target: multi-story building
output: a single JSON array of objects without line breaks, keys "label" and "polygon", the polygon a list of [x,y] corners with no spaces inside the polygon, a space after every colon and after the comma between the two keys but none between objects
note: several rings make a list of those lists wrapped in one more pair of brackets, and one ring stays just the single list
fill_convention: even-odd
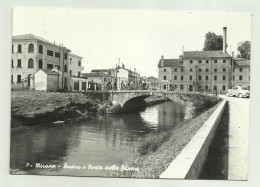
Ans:
[{"label": "multi-story building", "polygon": [[11,77],[12,89],[34,89],[34,75],[37,71],[41,69],[45,70],[46,69],[51,70],[56,68],[60,70],[62,78],[61,79],[62,83],[60,89],[67,90],[70,83],[70,75],[69,71],[71,66],[73,70],[73,63],[69,63],[69,56],[70,50],[63,46],[57,45],[48,41],[43,38],[36,36],[32,34],[21,35],[13,36],[12,41],[12,66]]},{"label": "multi-story building", "polygon": [[235,86],[242,86],[250,88],[250,60],[239,58],[234,58],[233,63],[234,61],[233,70],[233,74],[232,85]]},{"label": "multi-story building", "polygon": [[[160,89],[168,90],[189,91],[208,91],[212,92],[213,90],[224,91],[232,87],[231,77],[232,67],[232,58],[226,51],[226,27],[223,28],[224,33],[223,38],[223,51],[184,51],[182,55],[177,59],[164,59],[163,55],[158,64],[159,71],[159,75]],[[250,62],[245,60],[240,60],[234,59],[234,74],[235,80],[234,84],[245,85],[249,85],[249,68]]]},{"label": "multi-story building", "polygon": [[81,77],[81,73],[83,69],[84,69],[82,65],[82,61],[83,57],[76,55],[72,53],[69,53],[69,75],[75,77]]}]

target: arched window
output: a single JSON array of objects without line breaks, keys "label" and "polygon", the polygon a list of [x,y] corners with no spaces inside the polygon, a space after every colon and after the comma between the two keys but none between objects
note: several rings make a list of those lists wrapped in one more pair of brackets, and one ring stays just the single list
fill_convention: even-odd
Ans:
[{"label": "arched window", "polygon": [[34,68],[34,62],[32,58],[31,57],[28,61],[28,68]]},{"label": "arched window", "polygon": [[41,45],[39,45],[39,53],[42,54],[43,54],[43,46]]},{"label": "arched window", "polygon": [[64,57],[66,61],[67,59],[67,53],[65,51],[65,57]]},{"label": "arched window", "polygon": [[34,45],[33,44],[29,44],[28,51],[30,53],[34,52]]},{"label": "arched window", "polygon": [[43,69],[43,63],[41,59],[39,59],[38,66],[39,69]]}]

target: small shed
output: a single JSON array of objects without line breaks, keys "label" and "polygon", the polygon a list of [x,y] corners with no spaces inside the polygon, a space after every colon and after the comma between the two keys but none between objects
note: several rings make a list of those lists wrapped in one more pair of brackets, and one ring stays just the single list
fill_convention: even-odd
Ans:
[{"label": "small shed", "polygon": [[35,73],[34,82],[35,90],[50,91],[57,91],[57,90],[62,88],[62,73],[56,69],[48,70],[50,69],[40,69],[39,71]]}]

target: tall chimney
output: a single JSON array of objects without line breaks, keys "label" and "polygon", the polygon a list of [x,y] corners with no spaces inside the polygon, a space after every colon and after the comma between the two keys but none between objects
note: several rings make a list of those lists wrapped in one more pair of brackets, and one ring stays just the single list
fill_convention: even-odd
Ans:
[{"label": "tall chimney", "polygon": [[227,43],[227,27],[223,27],[223,53],[226,53]]},{"label": "tall chimney", "polygon": [[164,66],[164,56],[162,54],[161,59],[161,66]]}]

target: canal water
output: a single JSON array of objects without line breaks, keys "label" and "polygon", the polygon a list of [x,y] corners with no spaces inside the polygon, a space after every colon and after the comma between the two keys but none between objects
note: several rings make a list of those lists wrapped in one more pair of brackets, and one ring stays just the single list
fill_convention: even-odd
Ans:
[{"label": "canal water", "polygon": [[[171,128],[184,119],[183,110],[181,106],[171,101],[166,102],[142,109],[133,113],[116,114],[96,115],[89,116],[85,121],[72,121],[61,124],[44,124],[18,128],[11,131],[11,159],[10,161],[11,173],[16,174],[33,174],[56,175],[91,176],[104,176],[108,171],[104,169],[107,166],[120,166],[132,160],[139,144],[143,141],[145,135],[159,129],[167,129]],[[46,169],[42,167],[56,167]]]}]

